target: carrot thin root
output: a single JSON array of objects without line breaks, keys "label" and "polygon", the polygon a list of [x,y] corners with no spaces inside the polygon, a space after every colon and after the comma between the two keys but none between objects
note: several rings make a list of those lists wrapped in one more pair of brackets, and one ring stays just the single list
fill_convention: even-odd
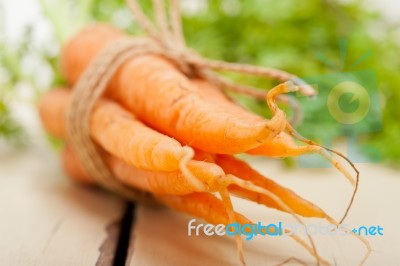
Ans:
[{"label": "carrot thin root", "polygon": [[[222,187],[219,192],[219,193],[224,204],[228,215],[229,221],[232,224],[237,222],[236,217],[235,219],[235,214],[230,196],[230,195],[226,187]],[[244,257],[243,244],[243,243],[242,239],[239,234],[235,234],[235,239],[239,256],[241,261],[242,265],[246,265]]]},{"label": "carrot thin root", "polygon": [[179,166],[181,171],[187,180],[200,191],[207,191],[208,187],[204,184],[196,177],[190,171],[187,166],[188,162],[193,159],[194,155],[195,154],[193,149],[187,146],[185,146],[184,148],[183,146],[184,153],[179,163]]},{"label": "carrot thin root", "polygon": [[[234,184],[251,191],[259,193],[264,195],[270,198],[276,202],[281,208],[292,215],[294,219],[298,221],[301,224],[305,226],[305,224],[301,218],[284,202],[277,196],[273,193],[267,189],[261,188],[255,185],[251,182],[249,181],[245,181],[233,175],[229,174],[227,175],[226,176],[226,181],[230,183],[230,184]],[[317,263],[317,265],[321,265],[321,262],[320,257],[317,251],[316,246],[313,239],[310,235],[306,235],[312,247],[312,254],[315,258]]]}]

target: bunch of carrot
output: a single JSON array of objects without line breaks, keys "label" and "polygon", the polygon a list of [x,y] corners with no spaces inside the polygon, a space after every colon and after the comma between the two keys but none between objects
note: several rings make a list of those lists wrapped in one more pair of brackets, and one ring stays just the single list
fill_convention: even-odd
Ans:
[{"label": "bunch of carrot", "polygon": [[[101,100],[97,102],[91,114],[89,129],[91,137],[101,149],[103,158],[114,175],[120,182],[135,188],[152,193],[159,202],[174,209],[202,218],[213,224],[250,223],[249,219],[234,211],[230,198],[230,194],[292,214],[300,221],[299,215],[305,217],[316,217],[335,222],[323,210],[254,170],[245,162],[235,158],[233,154],[244,153],[280,157],[293,156],[320,151],[321,147],[314,145],[297,146],[291,135],[285,115],[274,103],[276,95],[298,89],[289,82],[281,84],[270,91],[267,99],[274,116],[270,119],[265,119],[242,108],[231,101],[220,89],[201,79],[190,79],[180,72],[173,63],[160,56],[149,54],[133,56],[118,69]],[[40,117],[46,130],[57,137],[66,139],[65,115],[72,93],[71,89],[77,82],[87,66],[109,43],[121,38],[126,38],[125,34],[107,25],[100,24],[87,27],[75,36],[64,46],[61,57],[62,69],[70,87],[51,90],[42,97],[39,106]],[[63,166],[72,179],[80,183],[93,184],[94,180],[85,170],[72,147],[67,142],[62,155]],[[294,236],[292,237],[303,246],[320,262],[328,263],[319,257],[310,237],[311,246]],[[237,235],[236,239],[243,263],[241,238]]]}]

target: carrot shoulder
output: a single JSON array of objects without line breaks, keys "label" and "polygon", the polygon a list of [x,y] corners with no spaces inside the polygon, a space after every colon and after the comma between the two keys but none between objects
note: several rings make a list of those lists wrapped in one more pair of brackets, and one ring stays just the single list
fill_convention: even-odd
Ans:
[{"label": "carrot shoulder", "polygon": [[[182,143],[210,152],[229,154],[243,152],[257,146],[278,134],[284,127],[285,115],[281,112],[270,120],[250,121],[225,110],[224,107],[210,101],[207,96],[198,92],[199,88],[195,85],[170,62],[160,56],[147,54],[133,57],[120,67],[111,82],[106,95],[120,102],[140,119],[153,128],[178,140]],[[124,34],[108,26],[102,25],[95,25],[85,29],[76,35],[64,48],[62,59],[62,65],[67,78],[71,84],[75,83],[90,62],[106,45],[118,39],[126,37]]]}]

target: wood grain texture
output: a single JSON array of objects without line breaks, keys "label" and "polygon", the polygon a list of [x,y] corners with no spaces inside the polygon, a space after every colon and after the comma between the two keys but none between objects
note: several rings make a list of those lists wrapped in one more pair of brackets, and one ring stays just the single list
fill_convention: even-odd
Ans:
[{"label": "wood grain texture", "polygon": [[[0,265],[96,265],[111,265],[114,252],[112,248],[115,237],[108,238],[108,234],[114,234],[117,229],[114,224],[122,217],[125,204],[119,199],[103,191],[92,188],[84,188],[70,182],[62,171],[57,155],[42,144],[39,148],[34,148],[24,151],[2,154],[0,160]],[[105,255],[99,255],[106,250],[110,252]]]}]

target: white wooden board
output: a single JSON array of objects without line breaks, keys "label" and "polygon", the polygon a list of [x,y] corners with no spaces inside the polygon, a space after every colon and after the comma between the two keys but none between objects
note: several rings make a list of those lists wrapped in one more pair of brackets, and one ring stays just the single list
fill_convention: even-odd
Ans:
[{"label": "white wooden board", "polygon": [[[0,265],[94,265],[99,261],[112,261],[111,254],[100,256],[100,249],[102,245],[108,238],[107,228],[115,233],[115,227],[111,226],[120,219],[123,213],[125,204],[114,196],[99,190],[84,188],[71,183],[63,173],[58,160],[58,156],[42,143],[41,148],[36,147],[23,151],[2,154],[0,161]],[[112,244],[108,241],[108,249],[112,249]]]}]

